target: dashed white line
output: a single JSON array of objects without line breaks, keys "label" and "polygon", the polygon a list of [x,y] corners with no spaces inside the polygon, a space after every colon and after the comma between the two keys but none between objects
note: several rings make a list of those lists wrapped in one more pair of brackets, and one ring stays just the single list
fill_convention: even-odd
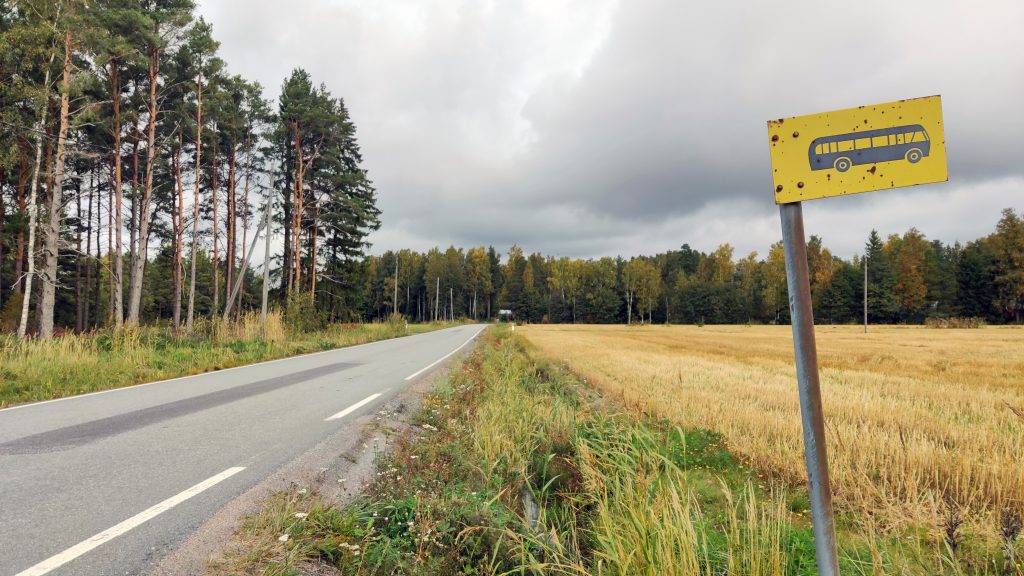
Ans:
[{"label": "dashed white line", "polygon": [[457,348],[434,362],[409,376],[405,378],[406,381],[410,380],[422,374],[453,355],[470,343],[487,327],[485,326],[479,330],[465,342]]},{"label": "dashed white line", "polygon": [[20,572],[15,576],[41,576],[71,561],[105,543],[125,533],[164,512],[244,470],[244,467],[232,467],[184,491],[165,500],[122,522],[31,567]]},{"label": "dashed white line", "polygon": [[375,393],[368,397],[331,416],[325,419],[325,421],[329,421],[339,419],[344,417],[364,406],[382,395],[380,393]]}]

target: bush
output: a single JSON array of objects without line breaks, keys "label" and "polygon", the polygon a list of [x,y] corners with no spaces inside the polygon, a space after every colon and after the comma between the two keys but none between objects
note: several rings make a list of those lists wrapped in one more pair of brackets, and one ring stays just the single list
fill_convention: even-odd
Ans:
[{"label": "bush", "polygon": [[298,332],[310,332],[322,329],[325,324],[324,319],[317,311],[311,295],[306,293],[293,292],[289,295],[287,305],[285,317],[287,326],[292,330]]}]

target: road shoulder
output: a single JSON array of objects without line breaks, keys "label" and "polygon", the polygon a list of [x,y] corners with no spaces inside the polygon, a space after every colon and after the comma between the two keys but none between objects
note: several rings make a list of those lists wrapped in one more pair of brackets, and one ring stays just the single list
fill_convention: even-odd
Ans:
[{"label": "road shoulder", "polygon": [[234,543],[232,538],[242,518],[258,512],[266,499],[283,490],[305,490],[318,493],[324,500],[339,507],[351,502],[374,473],[376,455],[389,450],[395,440],[409,429],[411,417],[418,411],[423,398],[459,359],[455,358],[398,392],[375,412],[359,417],[224,506],[208,519],[185,540],[156,563],[148,573],[154,576],[173,576],[204,573],[209,563],[224,554]]}]

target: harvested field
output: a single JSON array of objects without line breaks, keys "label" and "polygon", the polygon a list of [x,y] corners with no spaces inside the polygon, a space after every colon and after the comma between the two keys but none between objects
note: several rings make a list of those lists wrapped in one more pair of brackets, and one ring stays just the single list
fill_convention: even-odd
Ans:
[{"label": "harvested field", "polygon": [[[1019,509],[1024,491],[1024,329],[990,327],[972,330],[940,330],[917,327],[873,327],[868,335],[856,326],[820,326],[817,332],[834,492],[839,510],[883,532],[901,531],[913,525],[936,530],[951,506],[964,512],[969,528],[995,536],[1000,511],[1008,506]],[[565,362],[598,389],[637,410],[669,419],[682,426],[708,428],[724,433],[730,450],[764,473],[800,484],[805,477],[791,333],[789,326],[530,326],[518,329],[544,355]]]}]

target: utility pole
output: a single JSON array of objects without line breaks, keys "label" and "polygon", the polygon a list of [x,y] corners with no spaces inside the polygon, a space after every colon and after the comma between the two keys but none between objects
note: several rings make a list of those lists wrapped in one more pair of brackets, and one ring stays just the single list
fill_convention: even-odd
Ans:
[{"label": "utility pole", "polygon": [[[229,320],[236,297],[238,297],[244,278],[245,271],[248,269],[249,262],[258,242],[260,234],[266,225],[267,229],[267,236],[269,239],[269,218],[265,218],[255,232],[252,243],[249,249],[245,252],[240,273],[234,280],[234,286],[226,286],[230,291],[227,298],[223,315],[223,319],[225,322]],[[239,299],[239,309],[241,306],[240,297]],[[266,271],[266,263],[264,268]]]},{"label": "utility pole", "polygon": [[272,203],[268,198],[265,217],[267,230],[265,241],[265,254],[263,271],[262,303],[261,308],[261,325],[265,326],[267,316],[269,284],[270,248],[270,220]]},{"label": "utility pole", "polygon": [[864,328],[864,332],[868,333],[868,279],[867,256],[867,252],[866,250],[863,259],[864,276],[863,285],[863,306]]},{"label": "utility pole", "polygon": [[439,275],[437,278],[435,296],[435,302],[434,321],[437,322],[439,318]]},{"label": "utility pole", "polygon": [[451,321],[454,322],[454,317],[453,294],[453,287],[450,287],[450,303],[449,310],[450,308],[449,316]]},{"label": "utility pole", "polygon": [[398,315],[398,297],[399,265],[399,261],[398,254],[396,251],[395,258],[395,269],[394,286],[393,309],[393,315]]}]

